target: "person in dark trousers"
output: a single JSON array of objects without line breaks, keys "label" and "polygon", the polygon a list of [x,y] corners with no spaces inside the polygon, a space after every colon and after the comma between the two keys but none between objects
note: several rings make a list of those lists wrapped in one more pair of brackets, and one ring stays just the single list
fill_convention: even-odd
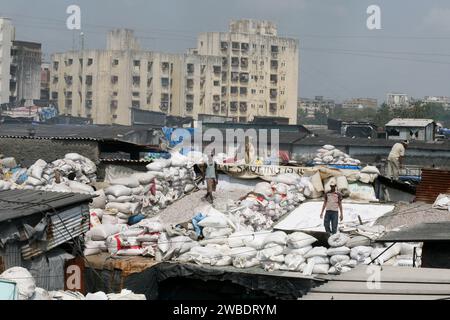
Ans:
[{"label": "person in dark trousers", "polygon": [[[325,194],[324,201],[320,217],[322,220],[324,217],[324,223],[325,229],[328,234],[336,234],[338,230],[338,225],[339,219],[342,223],[343,219],[342,196],[343,195],[336,190],[336,183],[332,182],[330,186],[331,187],[331,191]],[[326,208],[325,219],[324,216],[324,212]],[[340,216],[338,215],[340,210]]]},{"label": "person in dark trousers", "polygon": [[218,181],[217,167],[215,162],[213,159],[214,154],[212,153],[208,156],[208,160],[205,165],[204,175],[204,179],[206,179],[207,188],[207,192],[204,198],[202,198],[212,204],[214,200],[213,196],[213,192],[217,189],[216,188]]}]

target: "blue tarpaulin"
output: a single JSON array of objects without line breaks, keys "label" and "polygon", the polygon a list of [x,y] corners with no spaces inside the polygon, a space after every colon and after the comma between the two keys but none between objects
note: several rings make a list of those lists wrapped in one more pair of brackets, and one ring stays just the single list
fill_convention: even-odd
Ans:
[{"label": "blue tarpaulin", "polygon": [[[169,142],[169,147],[173,147],[183,142],[183,136],[179,136],[177,135],[173,136],[173,134],[178,128],[174,128],[164,127],[163,126],[162,131],[166,140]],[[180,130],[186,130],[192,137],[194,134],[195,128],[183,128]]]}]

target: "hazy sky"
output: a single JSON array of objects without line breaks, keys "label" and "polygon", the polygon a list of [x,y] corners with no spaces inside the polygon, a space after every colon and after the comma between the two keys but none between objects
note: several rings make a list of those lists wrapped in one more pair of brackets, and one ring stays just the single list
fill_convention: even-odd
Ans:
[{"label": "hazy sky", "polygon": [[[113,27],[126,27],[135,29],[143,48],[160,51],[183,52],[190,47],[195,47],[197,33],[207,31],[227,31],[229,20],[242,18],[265,19],[277,23],[279,35],[297,38],[300,42],[300,97],[310,97],[320,95],[341,100],[351,97],[372,97],[383,101],[388,91],[403,92],[418,98],[427,95],[450,95],[450,1],[446,0],[229,0],[153,0],[70,0],[0,0],[0,15],[12,18],[17,30],[16,39],[41,42],[47,59],[50,53],[64,51],[72,48],[73,42],[72,32],[65,29],[66,9],[69,4],[78,4],[82,10],[82,28],[86,35],[86,48],[104,48],[106,41],[106,32]],[[367,7],[375,3],[381,7],[382,30],[369,31],[366,26]]]}]

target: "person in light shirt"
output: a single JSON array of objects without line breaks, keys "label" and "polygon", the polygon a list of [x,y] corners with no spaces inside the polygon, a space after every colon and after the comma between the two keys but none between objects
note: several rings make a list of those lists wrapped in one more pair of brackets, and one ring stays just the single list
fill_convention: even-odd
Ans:
[{"label": "person in light shirt", "polygon": [[[343,214],[342,201],[343,197],[341,193],[337,191],[337,187],[334,181],[330,185],[331,191],[325,194],[323,207],[322,208],[320,218],[323,219],[324,217],[324,225],[325,229],[328,234],[336,234],[338,230],[338,226],[339,220],[342,222],[344,218]],[[324,216],[324,212],[326,208],[325,219]],[[340,215],[338,214],[340,210]]]},{"label": "person in light shirt", "polygon": [[400,169],[403,165],[403,162],[405,155],[406,150],[409,144],[409,141],[405,140],[400,143],[395,143],[388,157],[388,164],[387,173],[388,177],[394,180],[398,180],[399,178],[399,173]]}]

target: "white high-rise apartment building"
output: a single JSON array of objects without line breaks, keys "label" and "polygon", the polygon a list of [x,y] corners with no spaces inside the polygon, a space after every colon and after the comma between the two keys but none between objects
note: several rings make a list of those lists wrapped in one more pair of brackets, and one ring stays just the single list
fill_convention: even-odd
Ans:
[{"label": "white high-rise apartment building", "polygon": [[256,116],[288,117],[291,124],[297,122],[297,114],[299,51],[299,42],[294,39],[278,37],[276,25],[267,21],[243,20],[231,21],[229,32],[212,32],[202,33],[198,39],[197,50],[200,55],[210,55],[222,57],[222,98],[220,114],[238,118],[241,122],[250,121]]},{"label": "white high-rise apartment building", "polygon": [[164,112],[171,115],[198,118],[199,114],[227,116],[243,122],[250,121],[256,116],[288,117],[291,123],[296,123],[297,112],[298,58],[298,44],[296,40],[276,37],[276,27],[268,22],[245,21],[231,22],[230,33],[207,33],[199,35],[198,48],[189,50],[187,54],[174,54],[146,51],[141,49],[131,30],[116,30],[109,33],[106,50],[85,50],[53,54],[52,59],[50,86],[52,100],[57,100],[61,114],[91,118],[95,124],[134,124],[133,109]]},{"label": "white high-rise apartment building", "polygon": [[11,51],[15,34],[15,30],[12,24],[10,19],[6,18],[0,18],[0,104],[6,103],[10,103],[10,82],[11,78],[10,71],[10,67],[12,62]]}]

